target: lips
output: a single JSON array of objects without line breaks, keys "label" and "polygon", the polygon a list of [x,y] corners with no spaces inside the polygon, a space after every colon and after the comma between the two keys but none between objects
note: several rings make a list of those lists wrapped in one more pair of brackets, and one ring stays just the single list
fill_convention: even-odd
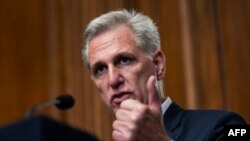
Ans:
[{"label": "lips", "polygon": [[119,105],[125,100],[130,98],[131,97],[131,93],[125,92],[121,92],[123,93],[115,94],[113,95],[111,100],[113,104],[118,105]]}]

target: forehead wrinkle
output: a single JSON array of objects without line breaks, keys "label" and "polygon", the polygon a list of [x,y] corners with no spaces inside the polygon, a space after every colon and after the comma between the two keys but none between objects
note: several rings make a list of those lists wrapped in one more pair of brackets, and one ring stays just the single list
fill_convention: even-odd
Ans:
[{"label": "forehead wrinkle", "polygon": [[[119,26],[114,29],[104,32],[95,37],[90,41],[89,56],[89,61],[97,60],[98,61],[101,56],[100,55],[108,54],[112,56],[112,54],[115,54],[121,52],[123,49],[128,52],[132,52],[135,48],[134,47],[136,46],[136,42],[134,38],[133,32],[129,27],[122,25],[124,26]],[[95,62],[90,62],[90,64],[95,64]],[[90,58],[91,56],[91,60]]]},{"label": "forehead wrinkle", "polygon": [[112,41],[115,39],[111,39],[103,42],[101,41],[95,42],[95,40],[92,40],[94,41],[90,43],[95,45],[93,46],[89,45],[92,47],[89,49],[89,60],[91,65],[91,61],[95,60],[99,60],[95,58],[100,58],[101,56],[97,54],[99,54],[103,55],[103,52],[107,52],[110,51],[106,48],[112,45]]}]

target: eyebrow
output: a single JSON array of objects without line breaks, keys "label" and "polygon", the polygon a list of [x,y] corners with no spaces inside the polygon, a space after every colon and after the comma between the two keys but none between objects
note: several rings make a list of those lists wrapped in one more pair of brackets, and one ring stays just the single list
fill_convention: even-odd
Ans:
[{"label": "eyebrow", "polygon": [[89,67],[91,71],[95,70],[98,66],[105,64],[103,61],[99,61],[95,62],[92,66],[91,68],[91,66]]},{"label": "eyebrow", "polygon": [[118,61],[121,57],[129,57],[133,59],[137,58],[136,57],[134,54],[126,52],[122,52],[118,54],[114,57],[114,62]]}]

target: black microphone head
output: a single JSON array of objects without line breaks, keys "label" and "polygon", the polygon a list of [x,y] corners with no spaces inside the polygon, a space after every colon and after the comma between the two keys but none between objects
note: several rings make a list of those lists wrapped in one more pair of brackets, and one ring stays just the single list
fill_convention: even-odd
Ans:
[{"label": "black microphone head", "polygon": [[61,110],[65,110],[70,108],[73,107],[74,103],[75,103],[74,98],[70,95],[63,95],[59,96],[56,98],[59,102],[55,104],[56,107]]}]

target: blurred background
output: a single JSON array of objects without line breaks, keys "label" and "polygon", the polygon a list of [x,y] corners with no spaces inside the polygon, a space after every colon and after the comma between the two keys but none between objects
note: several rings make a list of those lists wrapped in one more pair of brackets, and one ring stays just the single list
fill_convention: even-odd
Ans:
[{"label": "blurred background", "polygon": [[90,80],[88,70],[84,67],[81,57],[82,34],[88,22],[95,17],[112,10],[123,9],[135,9],[151,17],[159,28],[162,47],[166,55],[167,69],[165,80],[165,94],[184,108],[197,109],[222,109],[236,112],[242,115],[249,124],[250,120],[249,106],[250,100],[250,46],[250,0],[244,0],[21,0],[0,0],[0,123],[1,127],[23,118],[26,110],[35,104],[40,103],[66,93],[72,94],[76,100],[76,104],[71,110],[62,112],[53,107],[48,108],[40,113],[80,129],[94,134],[103,141],[110,141],[112,130],[112,118],[104,105],[100,100],[98,93]]}]

